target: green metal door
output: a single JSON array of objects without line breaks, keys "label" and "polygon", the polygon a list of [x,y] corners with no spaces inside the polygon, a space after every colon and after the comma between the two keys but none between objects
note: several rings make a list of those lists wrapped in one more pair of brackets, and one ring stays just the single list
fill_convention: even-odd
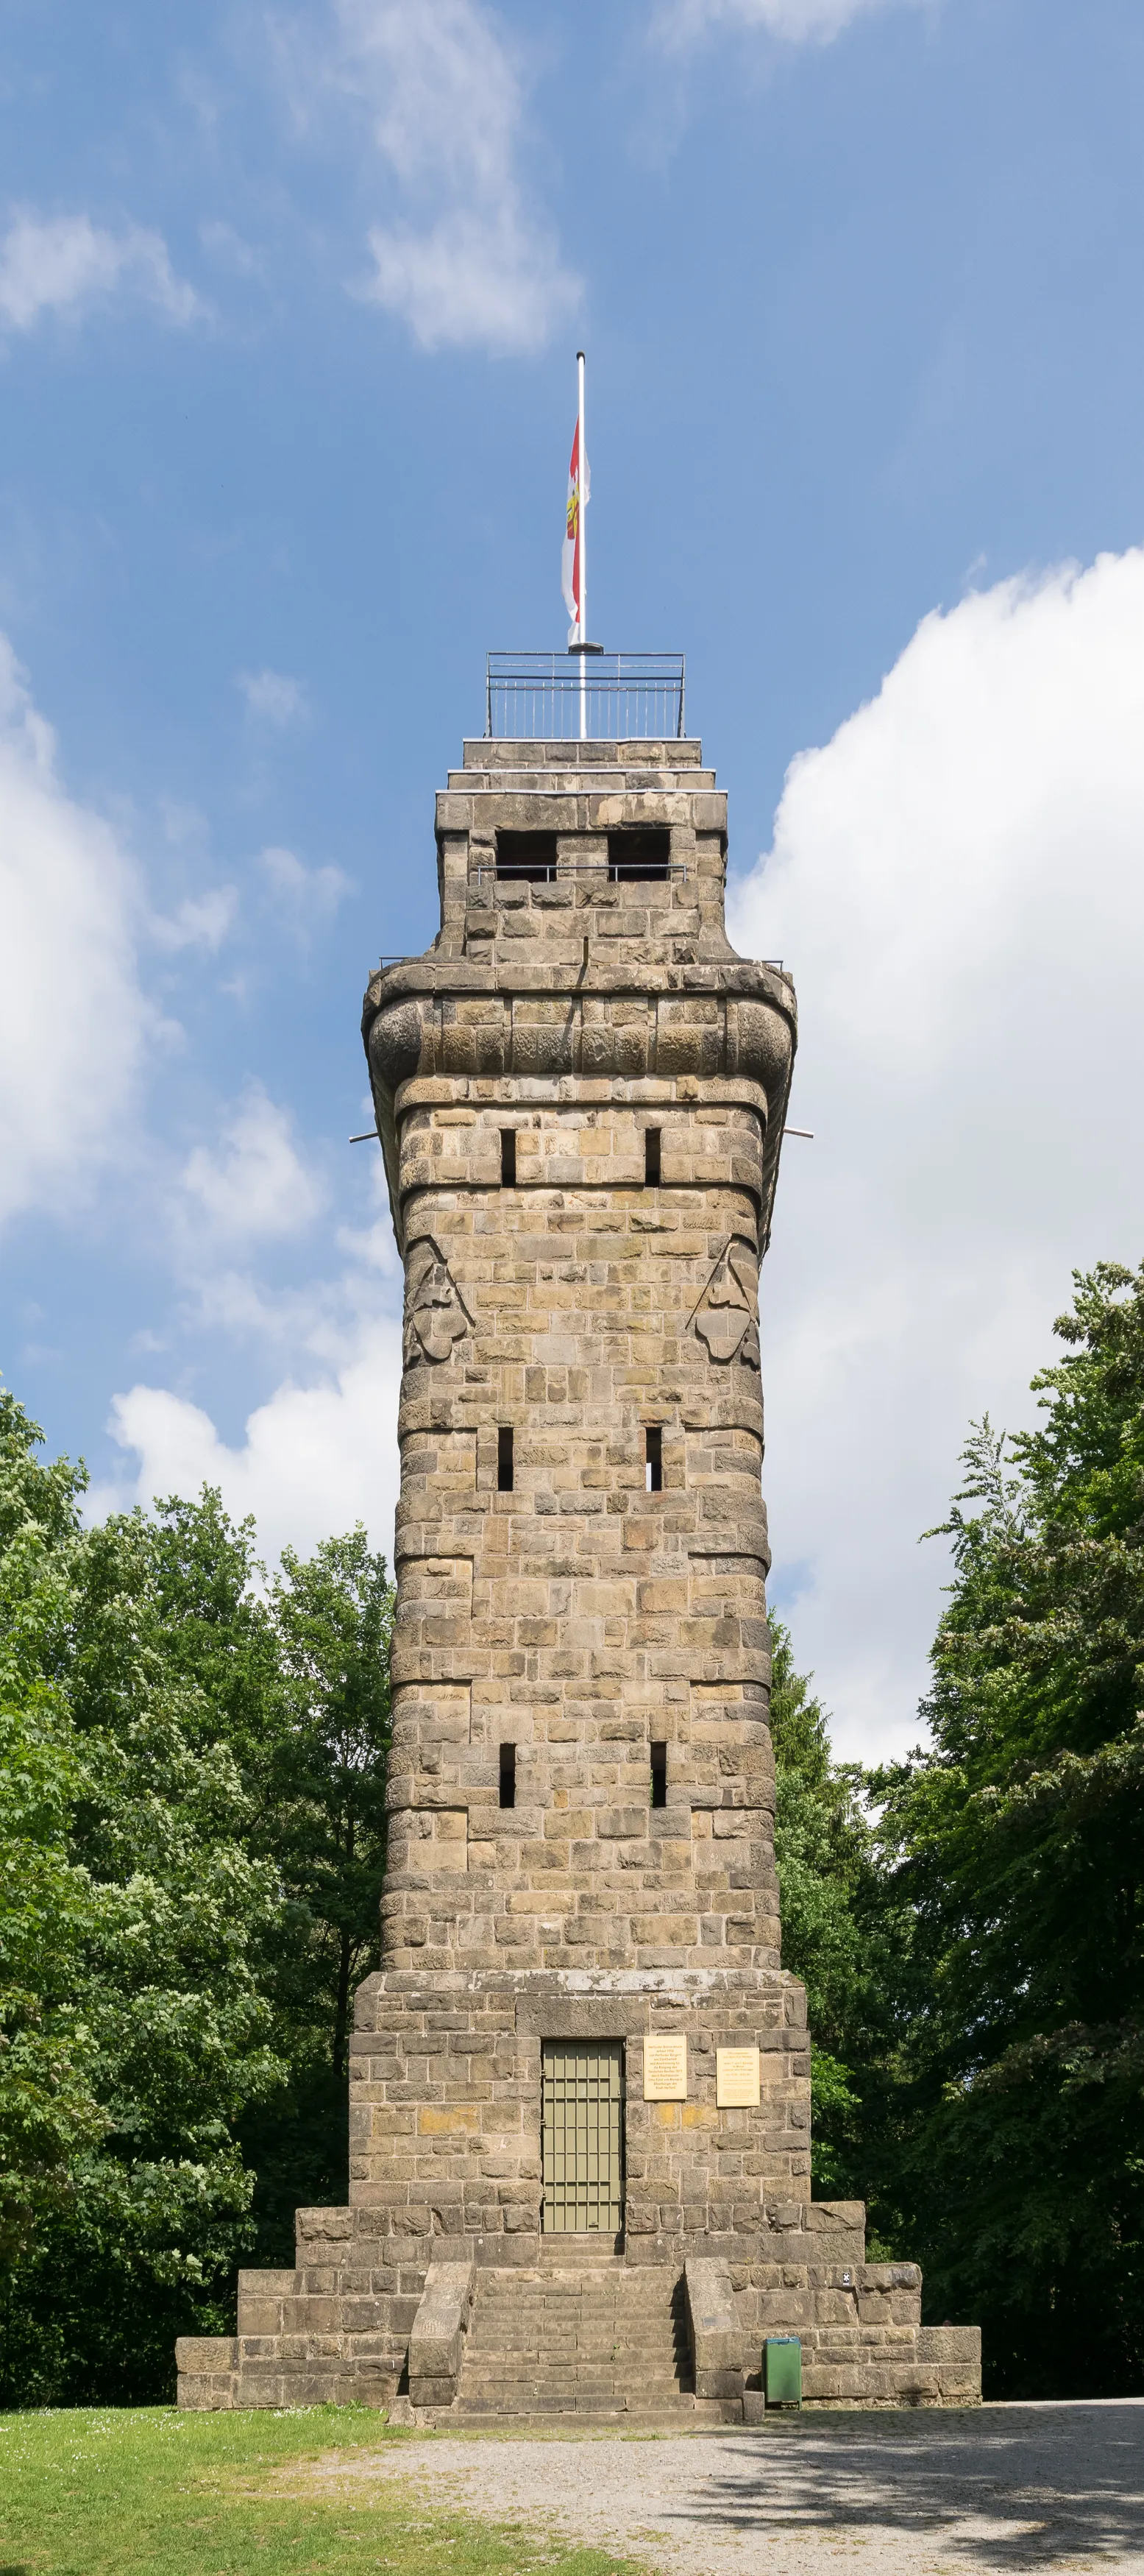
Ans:
[{"label": "green metal door", "polygon": [[600,2231],[616,2236],[623,2226],[623,2042],[549,2041],[542,2045],[543,2228],[545,2232]]}]

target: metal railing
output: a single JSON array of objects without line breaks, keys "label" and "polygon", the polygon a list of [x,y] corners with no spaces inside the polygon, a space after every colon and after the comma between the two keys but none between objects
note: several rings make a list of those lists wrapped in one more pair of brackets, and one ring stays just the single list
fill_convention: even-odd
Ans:
[{"label": "metal railing", "polygon": [[680,739],[685,732],[685,660],[683,654],[489,652],[486,673],[486,739],[571,740]]},{"label": "metal railing", "polygon": [[598,875],[613,883],[662,882],[688,883],[687,861],[667,861],[660,867],[627,866],[624,862],[604,860],[564,861],[529,868],[480,863],[470,869],[469,882],[482,886],[486,882],[531,882],[556,883],[574,876]]}]

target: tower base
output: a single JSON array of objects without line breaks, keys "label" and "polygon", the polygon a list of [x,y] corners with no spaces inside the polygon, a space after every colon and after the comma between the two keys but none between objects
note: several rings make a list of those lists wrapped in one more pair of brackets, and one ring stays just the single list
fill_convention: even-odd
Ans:
[{"label": "tower base", "polygon": [[[964,2406],[980,2403],[980,2338],[977,2329],[921,2326],[921,2274],[914,2264],[866,2264],[864,2204],[809,2198],[809,2064],[803,1988],[780,1970],[384,1972],[366,1981],[358,1995],[352,2068],[351,2199],[347,2208],[298,2211],[295,2269],[240,2273],[237,2335],[179,2341],[179,2404],[195,2408],[371,2403],[409,2422],[471,2424],[752,2422],[763,2413],[762,2343],[769,2334],[801,2338],[803,2400],[818,2407]],[[719,2104],[718,2051],[747,2041],[760,2049],[758,2106]],[[685,2040],[686,2098],[645,2100],[646,2041]],[[613,2101],[598,2069],[618,2068]]]}]

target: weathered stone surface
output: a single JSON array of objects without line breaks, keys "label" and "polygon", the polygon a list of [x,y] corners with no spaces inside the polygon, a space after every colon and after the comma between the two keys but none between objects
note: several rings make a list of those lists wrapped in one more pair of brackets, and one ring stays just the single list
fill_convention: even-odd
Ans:
[{"label": "weathered stone surface", "polygon": [[684,2268],[691,2335],[696,2396],[711,2398],[742,2398],[743,2388],[742,2330],[737,2314],[729,2266],[725,2263],[689,2257]]},{"label": "weathered stone surface", "polygon": [[450,2404],[457,2393],[461,2368],[464,2334],[470,2318],[475,2264],[470,2260],[431,2262],[410,2336],[408,2366],[410,2399],[415,2406]]},{"label": "weathered stone surface", "polygon": [[[362,1024],[405,1284],[389,1824],[381,1970],[359,1989],[351,2057],[350,2208],[299,2212],[296,2271],[241,2277],[237,2339],[185,2349],[181,2403],[292,2405],[346,2392],[427,2412],[520,2401],[543,2381],[546,2406],[618,2404],[629,2322],[632,2373],[648,2378],[649,2342],[692,2314],[696,2394],[664,2363],[663,2402],[739,2409],[768,2329],[803,2335],[807,2393],[820,2403],[965,2402],[975,2353],[919,2339],[920,2277],[911,2266],[866,2266],[862,2204],[810,2202],[810,2047],[802,1987],[782,1969],[773,1834],[758,1273],[766,1249],[795,1032],[794,990],[782,969],[736,958],[723,928],[726,806],[695,742],[470,744],[436,810],[442,928],[431,950],[371,978]],[[545,2234],[540,2082],[544,2041],[612,2043],[622,2051],[622,2258],[584,2282],[542,2277],[553,2245],[574,2264],[575,2239]],[[623,882],[610,871],[608,834],[637,823],[667,829],[667,874]],[[498,832],[553,833],[556,880],[496,877]],[[644,2040],[686,2038],[687,2098],[643,2101]],[[718,2104],[717,2050],[759,2050],[759,2103]]]},{"label": "weathered stone surface", "polygon": [[180,2407],[203,2411],[233,2408],[238,2402],[239,2347],[237,2338],[200,2338],[184,2337],[176,2339],[177,2401]]}]

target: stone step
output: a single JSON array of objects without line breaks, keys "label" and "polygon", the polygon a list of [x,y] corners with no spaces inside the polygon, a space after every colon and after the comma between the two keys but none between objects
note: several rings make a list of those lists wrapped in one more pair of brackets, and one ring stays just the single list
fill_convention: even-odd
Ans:
[{"label": "stone step", "polygon": [[514,2295],[506,2291],[496,2290],[484,2292],[479,2281],[474,2285],[480,2304],[487,2309],[539,2313],[564,2310],[570,2313],[591,2312],[606,2313],[629,2312],[636,2315],[659,2313],[671,2308],[669,2298],[654,2299],[614,2291],[610,2285],[604,2290],[568,2295],[559,2290],[524,2287]]},{"label": "stone step", "polygon": [[598,2288],[586,2288],[569,2294],[559,2287],[524,2285],[514,2293],[497,2288],[485,2290],[478,2277],[475,2287],[483,2306],[538,2310],[548,2310],[561,2307],[612,2312],[622,2308],[636,2314],[666,2313],[674,2303],[674,2294],[667,2292],[653,2293],[614,2288],[611,2284]]},{"label": "stone step", "polygon": [[515,2308],[485,2308],[479,2315],[479,2331],[494,2329],[499,2334],[560,2334],[566,2329],[571,2334],[606,2334],[616,2340],[616,2334],[639,2344],[651,2344],[661,2334],[671,2334],[675,2321],[669,2308],[661,2308],[657,2316],[633,2316],[622,2307],[601,2315],[597,2308],[589,2308],[580,2316],[569,2316],[560,2308],[548,2308],[544,2311]]},{"label": "stone step", "polygon": [[625,2388],[637,2380],[640,2385],[682,2386],[686,2378],[671,2355],[653,2361],[650,2357],[614,2354],[610,2352],[570,2354],[565,2360],[540,2350],[518,2350],[511,2352],[469,2352],[465,2357],[466,2384],[486,2381],[495,2386],[505,2379],[565,2378],[576,2372],[591,2372]]},{"label": "stone step", "polygon": [[571,2358],[625,2367],[637,2365],[675,2375],[680,2351],[666,2335],[653,2345],[637,2346],[617,2338],[575,2338],[546,2339],[529,2337],[475,2338],[470,2335],[465,2341],[469,2358],[487,2367],[506,2357],[523,2360],[545,2356],[564,2363]]},{"label": "stone step", "polygon": [[513,2299],[502,2295],[482,2296],[478,2284],[475,2303],[480,2312],[491,2315],[545,2316],[566,2315],[573,2318],[604,2317],[629,2317],[638,2325],[653,2323],[672,2314],[677,2303],[670,2299],[597,2298],[572,2301],[524,2296]]},{"label": "stone step", "polygon": [[680,2377],[673,2353],[651,2354],[644,2352],[617,2352],[610,2344],[601,2352],[586,2352],[571,2346],[565,2353],[518,2346],[510,2352],[466,2352],[466,2374],[473,2380],[487,2380],[497,2386],[497,2370],[505,2370],[505,2365],[548,2377],[567,2378],[570,2370],[589,2370],[619,2380],[628,2380],[637,2369],[646,2389],[650,2380],[661,2380],[665,2388],[675,2388]]},{"label": "stone step", "polygon": [[[537,2352],[509,2354],[471,2353],[466,2356],[466,2383],[500,2385],[507,2376],[527,2376],[533,2380],[542,2378],[562,2381],[576,2374],[604,2378],[626,2389],[636,2374],[630,2357],[610,2354],[570,2354],[565,2357]],[[640,2385],[680,2386],[680,2377],[671,2357],[664,2357],[655,2367],[643,2360],[637,2365]]]},{"label": "stone step", "polygon": [[665,2269],[630,2269],[617,2259],[603,2263],[581,2259],[572,2271],[554,2264],[478,2272],[456,2406],[460,2415],[507,2424],[568,2414],[578,2421],[625,2422],[654,2413],[667,2422],[694,2418],[695,2400],[689,2388],[690,2352],[681,2280]]},{"label": "stone step", "polygon": [[[461,2401],[455,2414],[451,2413],[442,2422],[494,2427],[502,2433],[534,2426],[574,2425],[579,2429],[587,2427],[686,2431],[697,2430],[694,2417],[669,2408],[603,2407],[591,2402],[581,2405],[541,2401],[512,2410],[472,2407]],[[742,2422],[741,2406],[736,2420]]]},{"label": "stone step", "polygon": [[513,2416],[531,2409],[552,2411],[565,2407],[575,2411],[618,2412],[653,2409],[671,2409],[690,2403],[690,2393],[671,2387],[616,2386],[611,2383],[579,2382],[560,2385],[543,2383],[524,2376],[511,2386],[462,2386],[459,2403],[470,2409],[491,2414]]},{"label": "stone step", "polygon": [[637,2313],[657,2313],[670,2308],[672,2301],[670,2295],[631,2291],[610,2285],[590,2285],[570,2291],[559,2285],[524,2285],[515,2293],[496,2290],[484,2294],[483,2305],[536,2309],[556,2308],[614,2310],[621,2308]]},{"label": "stone step", "polygon": [[[685,2414],[685,2400],[642,2403],[637,2397],[629,2403],[605,2396],[545,2396],[543,2392],[536,2396],[524,2396],[510,2406],[496,2406],[473,2397],[456,2400],[456,2424],[495,2424],[503,2430],[516,2424],[673,2424],[693,2428],[693,2414]],[[742,2406],[739,2406],[739,2424],[742,2424]]]},{"label": "stone step", "polygon": [[676,2340],[670,2316],[654,2321],[645,2333],[633,2328],[631,2320],[598,2320],[524,2319],[508,2316],[482,2319],[469,2330],[469,2348],[496,2346],[516,2347],[535,2344],[554,2346],[564,2339],[581,2343],[591,2338],[610,2349],[615,2346],[651,2352]]},{"label": "stone step", "polygon": [[510,2387],[504,2381],[470,2384],[466,2378],[460,2393],[461,2402],[487,2411],[514,2413],[533,2407],[549,2408],[564,2404],[580,2408],[589,2404],[603,2411],[629,2411],[634,2407],[670,2408],[694,2403],[691,2394],[667,2384],[650,2387],[616,2385],[587,2374],[563,2382],[525,2377]]},{"label": "stone step", "polygon": [[610,2237],[603,2231],[578,2232],[555,2232],[542,2240],[539,2251],[539,2262],[542,2267],[549,2264],[562,2269],[579,2262],[596,2267],[612,2264],[620,2268],[625,2266],[625,2257],[621,2241]]},{"label": "stone step", "polygon": [[684,2393],[680,2375],[668,2369],[652,2373],[643,2368],[635,2370],[600,2362],[577,2362],[562,2366],[524,2357],[515,2357],[508,2363],[500,2356],[494,2365],[483,2368],[471,2360],[464,2370],[463,2390],[528,2390],[577,2384],[590,2380],[618,2396],[628,2396],[633,2389],[671,2394]]},{"label": "stone step", "polygon": [[687,2348],[676,2343],[667,2330],[657,2338],[643,2342],[619,2335],[545,2336],[516,2331],[494,2334],[487,2331],[467,2336],[466,2349],[472,2354],[493,2355],[573,2352],[610,2359],[638,2360],[653,2367],[662,2359],[664,2366],[674,2367],[677,2354]]},{"label": "stone step", "polygon": [[499,2431],[542,2429],[564,2421],[575,2424],[577,2430],[608,2429],[691,2432],[709,2425],[743,2423],[742,2404],[731,2400],[697,2400],[686,2394],[669,2403],[645,2405],[634,2397],[630,2405],[596,2409],[569,2406],[562,2403],[489,2407],[470,2404],[463,2398],[433,2419],[442,2430],[453,2424],[495,2425]]},{"label": "stone step", "polygon": [[684,2394],[669,2374],[654,2381],[588,2368],[563,2370],[526,2370],[511,2374],[465,2374],[463,2392],[498,2402],[515,2402],[515,2398],[593,2389],[610,2402],[622,2402],[643,2394],[668,2397]]},{"label": "stone step", "polygon": [[584,2308],[580,2311],[569,2311],[565,2308],[528,2308],[519,2302],[515,2307],[485,2308],[478,2320],[500,2333],[553,2334],[623,2334],[647,2345],[658,2334],[669,2334],[672,2329],[672,2312],[668,2307],[650,2313],[623,2308]]},{"label": "stone step", "polygon": [[605,2334],[631,2336],[640,2344],[652,2343],[656,2334],[671,2334],[676,2324],[669,2307],[650,2311],[644,2308],[583,2308],[570,2314],[567,2308],[528,2308],[525,2301],[485,2309],[478,2297],[474,2302],[474,2327],[495,2326],[498,2334],[553,2334],[566,2326],[570,2334]]},{"label": "stone step", "polygon": [[538,2393],[591,2385],[606,2393],[609,2399],[630,2400],[635,2395],[672,2397],[692,2393],[684,2388],[675,2374],[668,2372],[650,2375],[643,2371],[629,2372],[587,2365],[563,2369],[524,2365],[518,2368],[501,2368],[491,2371],[464,2370],[461,2394],[490,2395],[493,2399],[511,2404]]},{"label": "stone step", "polygon": [[591,2271],[569,2277],[557,2271],[534,2278],[527,2274],[517,2282],[502,2282],[499,2277],[476,2277],[483,2305],[507,2308],[650,2308],[670,2308],[676,2287],[661,2287],[655,2282],[637,2280],[596,2280]]},{"label": "stone step", "polygon": [[582,2366],[604,2367],[628,2373],[635,2369],[665,2377],[679,2377],[679,2356],[667,2341],[656,2347],[638,2348],[611,2341],[579,2341],[569,2338],[562,2348],[534,2340],[502,2340],[468,2342],[467,2353],[471,2364],[489,2369],[511,2362],[515,2366],[538,2366],[542,2359],[566,2368],[572,2359]]}]

